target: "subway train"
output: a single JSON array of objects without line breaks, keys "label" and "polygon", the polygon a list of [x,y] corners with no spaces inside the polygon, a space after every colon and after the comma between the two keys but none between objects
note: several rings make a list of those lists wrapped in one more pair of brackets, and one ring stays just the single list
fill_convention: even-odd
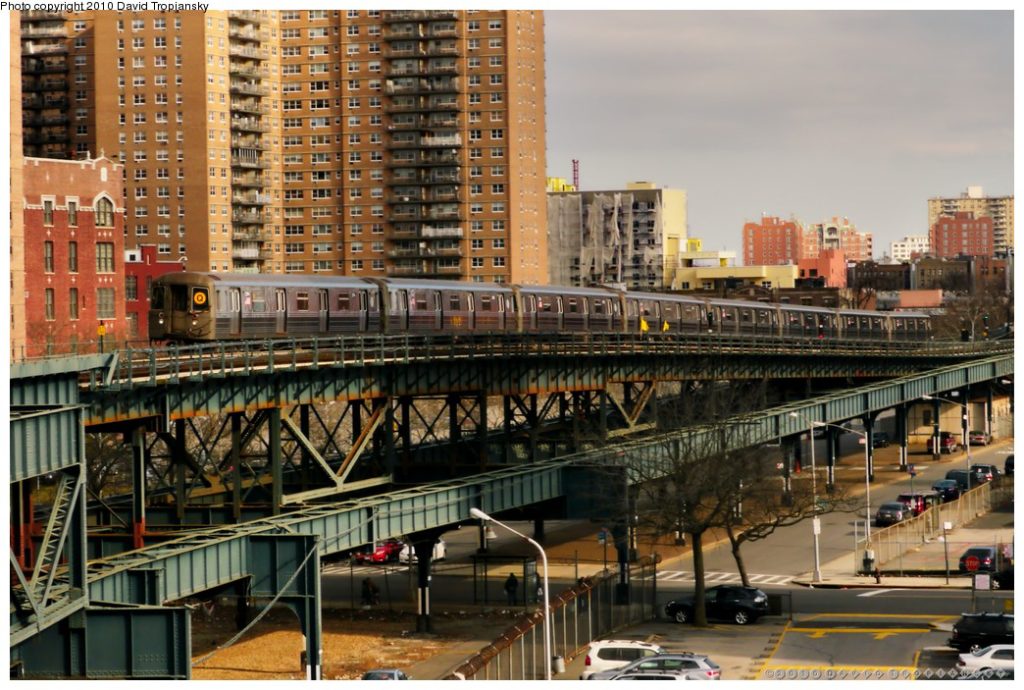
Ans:
[{"label": "subway train", "polygon": [[388,279],[278,274],[244,274],[183,272],[167,274],[153,280],[148,324],[150,340],[187,342],[371,334],[609,333],[702,334],[858,339],[880,341],[921,341],[930,338],[930,317],[920,313],[886,313],[627,291],[606,287],[579,287],[512,285],[434,280]]}]

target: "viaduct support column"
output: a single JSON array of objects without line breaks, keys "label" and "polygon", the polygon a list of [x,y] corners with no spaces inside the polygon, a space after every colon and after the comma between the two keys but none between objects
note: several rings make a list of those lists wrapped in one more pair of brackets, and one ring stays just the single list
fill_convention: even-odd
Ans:
[{"label": "viaduct support column", "polygon": [[281,408],[274,407],[269,410],[268,424],[269,450],[269,457],[272,485],[272,515],[280,515],[283,496],[282,454],[281,441]]},{"label": "viaduct support column", "polygon": [[781,501],[783,505],[788,506],[792,505],[793,500],[791,488],[791,473],[796,453],[796,448],[799,443],[799,436],[792,436],[782,439],[781,449],[783,454],[782,473],[782,492]]},{"label": "viaduct support column", "polygon": [[874,444],[873,443],[873,436],[874,424],[876,415],[869,413],[863,417],[863,421],[865,432],[864,438],[866,449],[865,453],[866,457],[868,481],[873,483],[875,478],[874,474],[873,455]]},{"label": "viaduct support column", "polygon": [[132,549],[139,549],[144,547],[145,520],[146,492],[146,436],[144,428],[138,427],[132,433],[132,480],[133,484],[132,503]]},{"label": "viaduct support column", "polygon": [[901,472],[906,472],[908,464],[908,405],[905,403],[897,406],[895,411],[896,427],[896,434],[899,445],[899,464]]},{"label": "viaduct support column", "polygon": [[932,403],[933,430],[932,439],[932,453],[933,461],[937,461],[940,459],[941,447],[939,442],[940,434],[941,406],[941,401],[937,398],[933,398]]},{"label": "viaduct support column", "polygon": [[433,632],[430,609],[430,593],[431,569],[433,550],[438,538],[432,535],[427,537],[414,540],[412,545],[417,559],[417,632]]},{"label": "viaduct support column", "polygon": [[241,497],[242,490],[241,457],[241,443],[242,413],[232,413],[230,417],[231,431],[231,461],[232,465],[231,480],[232,518],[236,524],[242,522]]}]

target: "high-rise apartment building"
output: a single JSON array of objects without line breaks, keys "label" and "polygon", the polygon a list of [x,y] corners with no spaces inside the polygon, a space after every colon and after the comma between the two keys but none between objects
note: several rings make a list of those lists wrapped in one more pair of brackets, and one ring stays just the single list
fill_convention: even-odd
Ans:
[{"label": "high-rise apartment building", "polygon": [[911,260],[916,255],[923,255],[929,251],[929,239],[927,235],[908,235],[901,240],[890,243],[890,258],[896,262],[906,262]]},{"label": "high-rise apartment building", "polygon": [[932,256],[939,258],[951,258],[961,256],[993,256],[994,248],[993,219],[984,216],[977,219],[971,212],[956,212],[948,215],[939,215],[934,224],[930,227],[929,240]]},{"label": "high-rise apartment building", "polygon": [[824,250],[841,250],[847,259],[853,261],[866,261],[871,260],[873,253],[873,237],[872,233],[858,231],[855,225],[846,218],[834,217],[827,221],[810,225],[804,232],[804,257],[818,257]]},{"label": "high-rise apartment building", "polygon": [[270,11],[25,13],[22,17],[22,65],[37,70],[23,77],[23,103],[36,109],[26,116],[25,150],[39,156],[108,155],[125,163],[126,245],[156,244],[160,258],[180,260],[193,270],[340,273],[369,277],[410,276],[505,282],[545,282],[547,274],[543,15],[533,11],[335,10]]},{"label": "high-rise apartment building", "polygon": [[1013,196],[985,197],[983,188],[979,186],[970,186],[958,197],[936,197],[928,199],[928,227],[932,228],[940,215],[951,216],[958,212],[968,212],[973,214],[975,218],[988,217],[992,219],[994,253],[1004,253],[1013,248],[1014,216]]},{"label": "high-rise apartment building", "polygon": [[750,266],[795,264],[806,255],[804,248],[804,228],[798,220],[793,219],[785,221],[777,217],[764,215],[759,222],[746,222],[743,228],[743,247],[744,265]]},{"label": "high-rise apartment building", "polygon": [[685,249],[687,232],[687,200],[685,190],[662,188],[648,182],[633,182],[621,190],[552,192],[548,194],[548,247],[551,284],[583,286],[613,283],[620,283],[635,289],[659,289],[670,285],[673,277],[670,268],[675,267],[681,249]]}]

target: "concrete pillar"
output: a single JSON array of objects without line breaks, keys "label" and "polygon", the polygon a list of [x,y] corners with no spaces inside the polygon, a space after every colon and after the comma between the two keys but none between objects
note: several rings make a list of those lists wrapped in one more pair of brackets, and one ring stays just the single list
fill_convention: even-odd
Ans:
[{"label": "concrete pillar", "polygon": [[835,467],[839,449],[840,430],[831,426],[826,429],[826,468],[827,472],[826,481],[826,489],[827,493],[833,493],[835,488]]},{"label": "concrete pillar", "polygon": [[899,444],[899,464],[901,473],[907,471],[908,459],[908,404],[902,404],[895,407],[896,431],[896,439]]},{"label": "concrete pillar", "polygon": [[133,484],[132,501],[132,549],[139,549],[144,547],[146,492],[146,467],[147,461],[146,436],[145,431],[141,426],[132,431],[132,480]]},{"label": "concrete pillar", "polygon": [[417,561],[417,632],[433,632],[431,619],[430,604],[431,561],[436,537],[431,537],[424,540],[415,540],[412,545],[416,555]]},{"label": "concrete pillar", "polygon": [[933,397],[932,403],[933,423],[932,446],[932,452],[933,460],[937,461],[940,459],[941,447],[939,440],[940,436],[941,401]]},{"label": "concrete pillar", "polygon": [[874,483],[873,444],[872,440],[874,428],[875,415],[869,413],[863,417],[863,423],[865,431],[864,441],[866,445],[866,451],[865,451],[867,467],[868,481]]},{"label": "concrete pillar", "polygon": [[534,518],[533,539],[538,542],[543,542],[545,535],[545,522],[542,517]]}]

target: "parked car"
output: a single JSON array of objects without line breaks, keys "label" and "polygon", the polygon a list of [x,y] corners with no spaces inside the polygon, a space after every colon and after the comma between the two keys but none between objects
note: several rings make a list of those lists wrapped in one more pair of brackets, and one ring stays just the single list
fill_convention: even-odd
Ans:
[{"label": "parked car", "polygon": [[1014,646],[1010,644],[999,644],[985,647],[959,655],[957,667],[963,677],[977,678],[1008,679],[1012,677],[1014,666]]},{"label": "parked car", "polygon": [[647,673],[679,673],[685,676],[689,680],[721,680],[720,666],[705,655],[686,652],[675,654],[663,654],[637,660],[617,669],[594,673],[589,676],[588,680],[608,680],[617,679],[622,674]]},{"label": "parked car", "polygon": [[[951,454],[959,450],[961,444],[958,439],[958,436],[951,432],[941,431],[939,437],[939,452],[943,452]],[[934,453],[933,447],[936,437],[932,436],[928,438],[927,447],[927,452]]]},{"label": "parked car", "polygon": [[[754,622],[768,612],[767,594],[757,588],[738,585],[719,585],[705,590],[705,608],[708,619],[729,620],[741,625]],[[679,623],[692,622],[694,614],[694,597],[673,600],[665,604],[665,615]]]},{"label": "parked car", "polygon": [[977,483],[972,474],[966,470],[957,469],[946,471],[945,479],[955,481],[962,493],[977,485]]},{"label": "parked car", "polygon": [[1006,459],[1004,465],[1004,473],[1009,476],[1013,476],[1014,459],[1014,455],[1010,454]]},{"label": "parked car", "polygon": [[590,643],[584,662],[584,669],[580,676],[580,680],[589,680],[592,674],[619,669],[635,661],[651,658],[658,655],[667,653],[662,647],[651,643],[632,640],[611,640],[598,640]]},{"label": "parked car", "polygon": [[959,572],[969,572],[966,561],[970,558],[976,558],[978,562],[977,572],[995,572],[997,565],[997,549],[993,546],[975,546],[967,549],[959,560]]},{"label": "parked car", "polygon": [[991,435],[984,431],[976,430],[969,432],[969,440],[972,445],[987,445],[991,443]]},{"label": "parked car", "polygon": [[938,481],[933,484],[932,488],[943,502],[947,502],[957,500],[961,493],[959,485],[954,479],[944,479]]},{"label": "parked car", "polygon": [[973,476],[973,484],[978,485],[992,481],[1000,476],[999,468],[992,464],[981,464],[977,463],[971,465],[970,470]]},{"label": "parked car", "polygon": [[[418,558],[414,549],[411,544],[405,544],[397,556],[400,563],[414,563],[418,562]],[[431,557],[431,561],[437,561],[446,559],[446,544],[443,539],[439,539],[434,545]]]},{"label": "parked car", "polygon": [[377,545],[372,551],[354,553],[353,557],[356,562],[361,564],[368,563],[386,563],[396,561],[404,545],[403,542],[397,539],[389,539]]},{"label": "parked car", "polygon": [[991,613],[985,613],[964,613],[953,627],[952,636],[948,641],[948,645],[960,651],[973,651],[987,646],[999,644],[1012,644],[1014,633],[1013,614]]},{"label": "parked car", "polygon": [[882,504],[877,511],[875,517],[875,522],[877,526],[886,526],[898,523],[910,516],[910,510],[906,505],[900,502],[888,502]]},{"label": "parked car", "polygon": [[885,432],[876,431],[872,433],[872,448],[887,448],[890,444],[890,440],[889,435]]},{"label": "parked car", "polygon": [[691,680],[684,673],[674,672],[648,672],[644,673],[629,673],[620,675],[610,679],[617,681],[634,681],[657,680],[680,681],[687,681]]},{"label": "parked car", "polygon": [[412,679],[399,669],[376,669],[365,672],[362,676],[360,680],[410,680]]},{"label": "parked car", "polygon": [[910,515],[915,517],[931,506],[924,494],[917,493],[911,494],[909,493],[899,494],[896,500],[906,506],[910,512]]}]

